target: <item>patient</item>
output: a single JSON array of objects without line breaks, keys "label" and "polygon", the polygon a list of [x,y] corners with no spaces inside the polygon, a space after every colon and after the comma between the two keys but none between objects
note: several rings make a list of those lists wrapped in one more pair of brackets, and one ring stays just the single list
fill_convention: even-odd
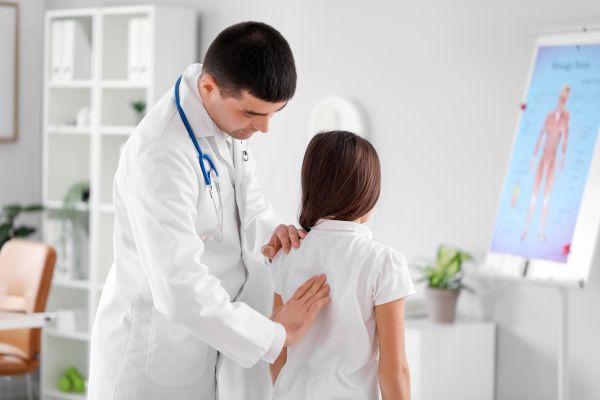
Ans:
[{"label": "patient", "polygon": [[317,134],[309,144],[304,158],[301,177],[302,193],[300,224],[308,233],[300,248],[286,255],[281,252],[273,261],[275,288],[274,308],[279,307],[291,297],[298,286],[312,276],[325,273],[331,289],[331,301],[317,317],[313,328],[300,343],[283,351],[270,369],[274,385],[274,399],[302,400],[321,399],[377,399],[380,390],[384,400],[410,399],[409,373],[404,346],[404,298],[414,293],[405,258],[395,251],[372,240],[372,233],[365,225],[379,197],[381,176],[378,156],[373,146],[366,140],[350,132],[333,131]]}]

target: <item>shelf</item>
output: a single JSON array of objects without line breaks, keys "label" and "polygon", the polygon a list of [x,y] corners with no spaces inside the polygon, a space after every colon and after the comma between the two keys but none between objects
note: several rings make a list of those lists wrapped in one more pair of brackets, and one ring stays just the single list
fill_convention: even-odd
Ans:
[{"label": "shelf", "polygon": [[[56,313],[56,317],[43,329],[42,338],[45,343],[40,368],[40,396],[49,400],[84,400],[87,395],[59,391],[57,384],[67,368],[74,367],[84,373],[89,369],[89,350],[92,322],[96,313],[106,277],[114,261],[115,207],[112,203],[114,178],[125,145],[141,120],[136,102],[145,102],[147,111],[156,101],[156,95],[172,89],[173,82],[185,66],[195,62],[197,49],[197,18],[193,10],[185,7],[162,5],[98,7],[78,10],[53,10],[46,13],[43,78],[44,99],[42,199],[45,206],[41,231],[46,241],[55,245],[59,257],[46,308]],[[64,213],[63,198],[74,184],[88,182],[92,194],[88,201],[76,203],[74,213]],[[65,222],[64,217],[72,215],[77,223]]]},{"label": "shelf", "polygon": [[81,280],[65,278],[54,278],[53,283],[52,281],[53,286],[62,288],[75,289],[88,290],[90,287],[90,282],[86,280]]},{"label": "shelf", "polygon": [[105,80],[100,83],[103,88],[113,89],[126,88],[144,89],[149,87],[150,83],[146,81],[141,81],[119,80]]},{"label": "shelf", "polygon": [[[59,200],[49,200],[45,202],[45,207],[52,210],[61,210],[65,207],[63,201]],[[78,211],[84,212],[88,212],[90,209],[89,204],[84,202],[79,202],[79,203],[75,205],[75,209]]]},{"label": "shelf", "polygon": [[149,13],[143,9],[136,7],[127,12],[123,10],[116,14],[110,14],[105,11],[103,17],[103,47],[102,52],[104,56],[102,67],[102,78],[108,83],[115,82],[118,87],[122,85],[138,87],[150,80],[150,68],[151,56],[150,52],[151,42],[147,39],[151,34],[151,19]]},{"label": "shelf", "polygon": [[148,92],[145,88],[135,87],[121,87],[119,88],[103,88],[101,92],[102,99],[101,104],[101,120],[100,125],[106,127],[117,126],[115,127],[136,126],[139,122],[140,118],[132,106],[132,103],[142,101],[149,105],[148,96]]},{"label": "shelf", "polygon": [[72,135],[87,135],[91,134],[91,127],[80,127],[73,125],[53,125],[47,127],[47,131],[49,134]]},{"label": "shelf", "polygon": [[89,85],[82,85],[78,83],[58,83],[48,89],[47,108],[47,126],[76,126],[79,115],[87,110],[91,113],[92,99],[92,93],[93,91]]},{"label": "shelf", "polygon": [[72,393],[62,392],[58,390],[54,389],[45,389],[44,391],[44,395],[49,398],[53,399],[76,400],[83,400],[87,399],[85,394],[76,393]]},{"label": "shelf", "polygon": [[90,337],[89,333],[84,332],[72,331],[62,331],[52,328],[45,328],[44,333],[49,336],[65,339],[75,340],[80,341],[89,341]]},{"label": "shelf", "polygon": [[133,131],[136,127],[134,126],[104,126],[100,128],[101,135],[128,136],[129,136]]},{"label": "shelf", "polygon": [[103,16],[114,16],[119,17],[126,16],[134,14],[138,14],[142,15],[151,13],[155,6],[151,5],[140,5],[142,6],[135,5],[130,6],[119,6],[107,7],[102,10]]},{"label": "shelf", "polygon": [[81,9],[62,9],[50,10],[46,12],[48,19],[55,19],[76,18],[93,18],[96,11],[91,8],[87,9],[83,8]]},{"label": "shelf", "polygon": [[65,89],[74,88],[78,89],[85,88],[92,88],[93,84],[92,80],[74,80],[70,81],[51,81],[47,82],[48,88],[55,89]]}]

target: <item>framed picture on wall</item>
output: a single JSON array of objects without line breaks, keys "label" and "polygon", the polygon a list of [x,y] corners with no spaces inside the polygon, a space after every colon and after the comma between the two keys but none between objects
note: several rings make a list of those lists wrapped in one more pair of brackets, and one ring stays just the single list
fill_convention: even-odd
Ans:
[{"label": "framed picture on wall", "polygon": [[0,27],[2,27],[2,32],[0,35],[0,143],[16,141],[18,136],[18,41],[19,15],[18,4],[10,3],[0,2]]}]

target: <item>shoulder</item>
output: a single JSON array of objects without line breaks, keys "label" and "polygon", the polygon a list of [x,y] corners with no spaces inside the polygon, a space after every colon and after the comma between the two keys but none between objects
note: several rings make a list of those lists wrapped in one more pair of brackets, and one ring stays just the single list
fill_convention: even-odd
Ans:
[{"label": "shoulder", "polygon": [[368,252],[370,253],[369,268],[369,275],[377,279],[377,277],[381,278],[381,275],[386,275],[398,273],[408,273],[408,262],[405,256],[401,253],[390,247],[370,240]]},{"label": "shoulder", "polygon": [[174,131],[180,132],[183,128],[183,125],[179,120],[176,107],[175,108],[173,92],[166,92],[159,100],[156,104],[149,109],[147,114],[140,123],[133,131],[132,136],[141,144],[147,144],[151,146],[153,142],[159,142],[163,141],[164,146],[170,144],[167,142],[172,142],[172,145],[177,145],[177,140],[169,141],[170,136],[180,137],[180,134],[173,135]]},{"label": "shoulder", "polygon": [[415,291],[410,274],[407,260],[404,255],[390,248],[386,248],[382,262],[372,271],[371,281],[374,305],[379,305],[412,295]]},{"label": "shoulder", "polygon": [[405,257],[400,253],[396,251],[390,247],[373,240],[369,240],[365,238],[363,242],[365,247],[367,248],[373,259],[374,263],[376,267],[381,267],[382,265],[391,261],[396,262],[405,262]]},{"label": "shoulder", "polygon": [[171,161],[179,159],[188,159],[193,160],[194,152],[190,150],[192,148],[187,135],[182,134],[184,128],[178,116],[176,108],[173,102],[173,95],[167,92],[159,101],[158,103],[149,110],[148,114],[135,129],[131,136],[131,151],[135,152],[136,157],[141,163],[167,159]]}]

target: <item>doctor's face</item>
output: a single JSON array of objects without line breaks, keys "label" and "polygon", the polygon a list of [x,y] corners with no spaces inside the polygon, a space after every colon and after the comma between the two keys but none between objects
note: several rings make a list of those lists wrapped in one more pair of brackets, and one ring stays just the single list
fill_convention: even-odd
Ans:
[{"label": "doctor's face", "polygon": [[256,98],[244,89],[238,96],[223,96],[218,87],[210,76],[202,76],[199,81],[199,89],[206,109],[213,120],[220,128],[231,136],[236,139],[243,140],[249,139],[254,133],[259,131],[265,133],[269,130],[269,122],[273,115],[285,107],[288,101],[273,103]]}]

